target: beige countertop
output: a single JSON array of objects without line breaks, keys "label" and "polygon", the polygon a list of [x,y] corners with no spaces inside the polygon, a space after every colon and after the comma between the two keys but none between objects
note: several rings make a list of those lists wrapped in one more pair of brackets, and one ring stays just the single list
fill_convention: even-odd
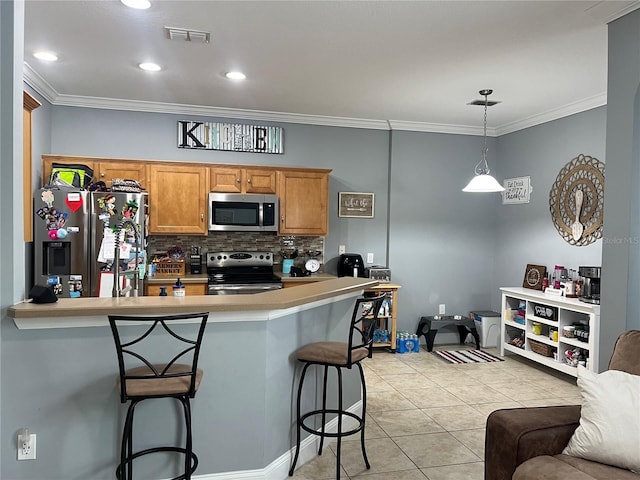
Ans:
[{"label": "beige countertop", "polygon": [[365,278],[342,277],[309,283],[296,288],[280,289],[258,294],[238,295],[199,295],[180,297],[168,296],[164,297],[154,296],[110,298],[83,297],[74,299],[60,298],[56,303],[44,304],[36,304],[29,302],[18,303],[8,308],[7,315],[14,319],[35,319],[69,317],[106,316],[110,314],[124,314],[128,315],[145,314],[163,314],[197,312],[205,311],[212,312],[232,312],[286,309],[329,298],[351,293],[377,285],[378,281]]},{"label": "beige countertop", "polygon": [[280,277],[283,282],[290,283],[315,282],[333,279],[339,278],[334,275],[325,273],[315,273],[310,275],[297,277],[293,277],[288,274],[286,274],[279,272],[275,272],[276,276]]}]

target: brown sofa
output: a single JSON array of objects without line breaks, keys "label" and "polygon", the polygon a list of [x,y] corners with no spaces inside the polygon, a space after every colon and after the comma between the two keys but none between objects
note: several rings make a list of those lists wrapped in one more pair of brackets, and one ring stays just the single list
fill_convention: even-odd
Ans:
[{"label": "brown sofa", "polygon": [[[487,419],[485,446],[485,480],[640,480],[640,475],[627,470],[567,455],[561,453],[569,441],[579,424],[581,407],[577,405],[505,409],[492,412]],[[617,340],[608,368],[612,370],[618,370],[640,376],[640,329],[622,333]]]}]

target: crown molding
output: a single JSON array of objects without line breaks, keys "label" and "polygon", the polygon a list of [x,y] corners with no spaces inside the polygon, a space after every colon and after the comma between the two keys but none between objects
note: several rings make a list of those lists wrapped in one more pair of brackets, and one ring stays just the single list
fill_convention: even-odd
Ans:
[{"label": "crown molding", "polygon": [[523,119],[496,127],[496,135],[499,136],[552,121],[599,107],[607,105],[607,93],[602,93],[597,95],[575,102],[538,114],[527,117]]},{"label": "crown molding", "polygon": [[[473,126],[392,120],[378,120],[289,113],[177,104],[97,97],[77,96],[60,94],[25,62],[24,67],[24,81],[53,105],[141,112],[226,118],[271,122],[382,130],[394,130],[467,135],[482,136],[484,128]],[[595,96],[513,122],[487,129],[487,136],[494,137],[503,135],[595,108],[606,105],[606,92]]]},{"label": "crown molding", "polygon": [[609,1],[600,1],[585,10],[586,13],[600,22],[607,24],[639,8],[640,8],[640,0],[629,0],[625,2],[619,1],[615,2]]},{"label": "crown molding", "polygon": [[27,62],[24,62],[23,67],[23,80],[50,103],[54,104],[56,99],[59,95],[56,90],[37,73],[32,68]]},{"label": "crown molding", "polygon": [[201,116],[263,121],[343,127],[388,130],[387,121],[364,119],[313,115],[228,108],[177,104],[97,97],[58,95],[54,103],[55,105],[143,112]]},{"label": "crown molding", "polygon": [[[483,127],[460,125],[431,123],[393,120],[389,120],[389,130],[396,130],[422,132],[437,133],[455,134],[481,136],[484,134]],[[494,128],[487,127],[487,136],[496,136],[496,132]]]}]

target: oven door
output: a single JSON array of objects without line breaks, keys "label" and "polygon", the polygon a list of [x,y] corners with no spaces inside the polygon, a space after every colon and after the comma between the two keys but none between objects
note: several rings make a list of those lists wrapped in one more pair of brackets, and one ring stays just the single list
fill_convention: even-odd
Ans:
[{"label": "oven door", "polygon": [[256,283],[252,284],[208,284],[208,295],[223,295],[246,294],[250,294],[261,293],[282,288],[282,283]]}]

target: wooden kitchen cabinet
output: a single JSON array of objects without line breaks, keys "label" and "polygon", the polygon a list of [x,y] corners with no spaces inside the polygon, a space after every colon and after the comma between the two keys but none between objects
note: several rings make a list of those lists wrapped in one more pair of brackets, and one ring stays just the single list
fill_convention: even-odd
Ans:
[{"label": "wooden kitchen cabinet", "polygon": [[236,193],[276,194],[276,170],[264,169],[251,169],[235,167],[213,167],[210,169],[211,173],[210,180],[211,191],[217,192]]},{"label": "wooden kitchen cabinet", "polygon": [[[156,284],[146,284],[144,288],[144,296],[158,296],[160,292],[160,286],[166,286],[167,297],[172,295],[172,288],[175,283],[174,279],[170,279],[164,285]],[[207,283],[189,283],[184,285],[185,289],[185,295],[189,296],[194,295],[207,295]]]},{"label": "wooden kitchen cabinet", "polygon": [[328,232],[328,198],[329,170],[308,171],[310,170],[284,170],[278,172],[278,187],[277,192],[280,202],[280,222],[278,235],[295,235],[326,236]]},{"label": "wooden kitchen cabinet", "polygon": [[149,193],[149,234],[193,234],[206,235],[208,231],[207,215],[208,169],[200,166],[184,166],[173,164],[158,163],[148,165]]},{"label": "wooden kitchen cabinet", "polygon": [[328,232],[328,202],[330,169],[316,169],[289,167],[279,167],[177,162],[54,155],[43,155],[43,184],[48,181],[53,163],[74,164],[84,164],[94,170],[94,180],[104,181],[109,188],[113,178],[136,179],[149,194],[150,215],[149,234],[191,234],[204,235],[208,234],[207,201],[209,191],[233,193],[278,194],[280,204],[279,235],[326,236]]},{"label": "wooden kitchen cabinet", "polygon": [[111,186],[111,182],[114,178],[118,178],[135,180],[140,184],[143,189],[147,190],[146,173],[146,163],[138,161],[118,162],[98,162],[94,172],[95,181],[103,181],[109,189]]}]

